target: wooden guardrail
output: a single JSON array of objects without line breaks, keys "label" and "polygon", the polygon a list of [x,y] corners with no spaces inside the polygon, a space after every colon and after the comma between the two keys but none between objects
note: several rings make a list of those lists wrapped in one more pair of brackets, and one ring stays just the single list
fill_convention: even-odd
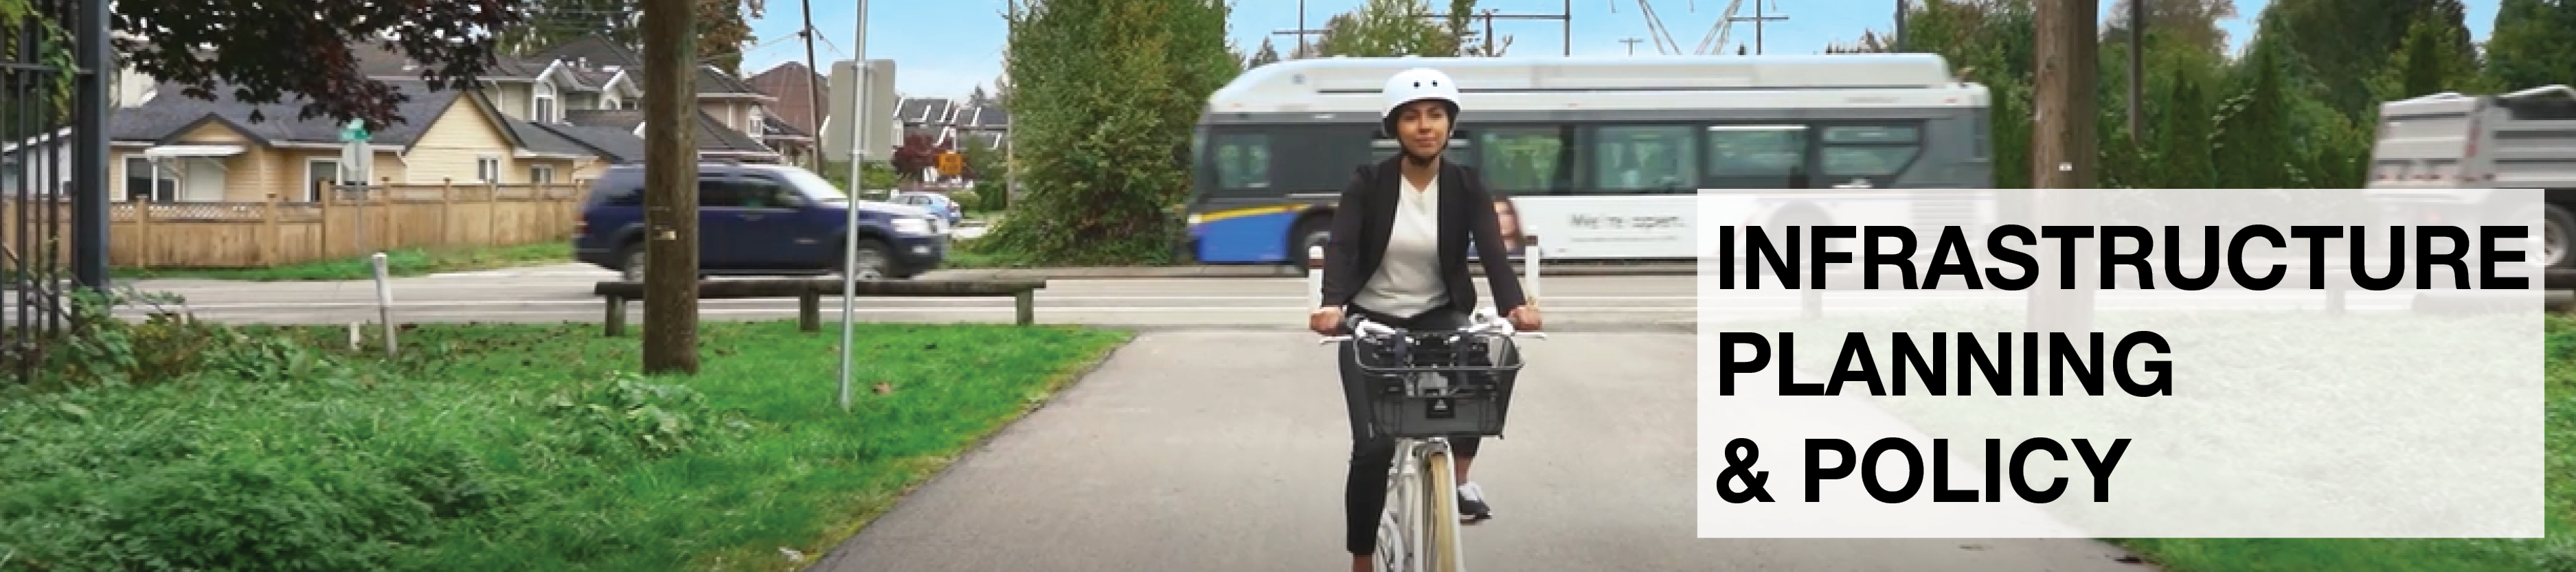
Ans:
[{"label": "wooden guardrail", "polygon": [[[946,281],[904,280],[860,280],[852,295],[868,297],[994,297],[1007,296],[1015,298],[1015,323],[1024,326],[1034,324],[1034,292],[1045,288],[1046,280],[968,280]],[[822,296],[837,296],[843,293],[843,280],[838,278],[786,278],[712,281],[702,280],[697,289],[699,300],[735,299],[796,298],[798,302],[798,321],[801,332],[818,332],[821,324],[820,303]],[[595,284],[594,294],[604,298],[606,305],[603,327],[606,337],[624,336],[628,304],[645,298],[645,286],[642,282],[606,281]]]}]

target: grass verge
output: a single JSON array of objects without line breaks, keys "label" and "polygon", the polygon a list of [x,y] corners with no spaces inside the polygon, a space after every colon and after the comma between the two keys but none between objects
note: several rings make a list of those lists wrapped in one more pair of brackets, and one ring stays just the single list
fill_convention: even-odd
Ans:
[{"label": "grass verge", "polygon": [[[346,329],[258,327],[207,333],[202,360],[183,365],[156,360],[189,324],[145,324],[81,354],[104,367],[69,368],[86,379],[69,389],[0,399],[0,487],[0,560],[34,570],[210,569],[555,570],[777,570],[803,566],[781,555],[783,547],[818,556],[964,449],[1047,397],[1126,339],[1127,333],[1062,327],[862,325],[854,408],[846,413],[836,405],[837,335],[796,333],[792,323],[703,323],[701,374],[683,379],[622,374],[639,362],[635,338],[601,339],[593,325],[421,325],[406,331],[404,358],[389,362],[346,349]],[[133,381],[156,366],[203,372],[149,384]]]},{"label": "grass verge", "polygon": [[[434,273],[485,270],[572,261],[571,246],[563,240],[520,245],[438,249],[402,249],[386,251],[389,274],[398,277],[418,276]],[[353,258],[302,263],[266,268],[200,269],[117,269],[113,272],[120,278],[145,279],[202,279],[256,281],[316,281],[373,279],[371,257]]]},{"label": "grass verge", "polygon": [[[2546,466],[2545,539],[2312,539],[2172,538],[2103,539],[2128,549],[2170,572],[2279,572],[2336,571],[2473,572],[2493,571],[2576,572],[2576,317],[2551,316],[2544,327]],[[2263,328],[2202,324],[2201,332],[2180,333],[2191,325],[2137,315],[2101,314],[2097,323],[2105,333],[2147,329],[2166,334],[2178,354],[2206,356],[2188,363],[2203,369],[2264,368],[2273,373],[2266,392],[2297,391],[2294,401],[2330,404],[2343,383],[2313,369],[2374,372],[2374,368],[2458,367],[2473,374],[2480,364],[2409,362],[2445,352],[2440,348],[2403,355],[2302,355],[2292,361],[2313,360],[2304,366],[2279,359],[2307,341],[2277,337],[2282,331],[2329,332],[2337,336],[2367,335],[2386,325],[2384,317],[2332,316],[2310,312],[2271,315]],[[1885,332],[1900,328],[1909,331],[2019,331],[2019,314],[1995,312],[1982,316],[1832,318],[1797,322],[1731,325],[1731,331],[1794,332],[1817,348],[1797,353],[1798,368],[1821,379],[1835,367],[1842,332],[1865,332],[1880,364],[1896,363]],[[1882,406],[1937,434],[1979,423],[1940,409],[1949,397],[1876,397]],[[2498,317],[2412,322],[2408,326],[2470,328],[2529,323],[2527,318]],[[2370,426],[2366,420],[2354,420],[2355,439],[2374,437],[2368,433],[2408,429]],[[2093,409],[2079,404],[2055,415],[2118,415],[2114,408]],[[2228,437],[2180,432],[2159,437],[2183,441]],[[2442,389],[2429,387],[2424,406],[2439,408]],[[2473,332],[2451,335],[2470,345],[2493,335]],[[2411,340],[2441,339],[2437,332],[2415,331],[2405,334]],[[1844,392],[1867,394],[1867,385],[1845,385]],[[2208,398],[2210,387],[2191,387],[2197,398]],[[1892,366],[1880,365],[1881,376],[1894,374]],[[2462,347],[2459,355],[2475,355],[2477,348]]]}]

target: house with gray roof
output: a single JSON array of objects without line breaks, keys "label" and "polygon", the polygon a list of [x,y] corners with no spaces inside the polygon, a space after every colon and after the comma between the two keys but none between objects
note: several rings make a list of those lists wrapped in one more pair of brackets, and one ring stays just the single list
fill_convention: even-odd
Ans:
[{"label": "house with gray roof", "polygon": [[947,98],[916,98],[901,99],[897,107],[898,120],[902,122],[906,134],[928,134],[937,146],[962,149],[971,145],[989,149],[1001,149],[1008,144],[1009,113],[998,101],[960,101]]},{"label": "house with gray roof", "polygon": [[[594,131],[598,128],[622,127],[641,138],[642,80],[646,72],[636,51],[605,37],[593,36],[570,40],[522,57],[503,57],[484,81],[483,89],[503,115],[547,127],[572,127],[576,131]],[[701,64],[693,72],[700,110],[698,144],[702,158],[771,163],[786,161],[811,152],[811,137],[773,128],[768,107],[777,99],[754,88],[741,79],[712,65]],[[372,78],[387,80],[419,77],[420,66],[388,51],[370,47],[361,64]],[[707,132],[709,126],[730,133]]]},{"label": "house with gray roof", "polygon": [[[176,85],[161,85],[139,104],[118,110],[110,117],[110,176],[118,199],[163,202],[311,202],[341,175],[340,124],[327,118],[297,119],[296,102],[252,106],[229,98],[230,86],[218,86],[216,101],[181,96]],[[403,122],[370,128],[369,150],[375,181],[402,184],[576,184],[617,163],[640,160],[641,139],[625,131],[580,129],[539,124],[507,116],[486,90],[433,90],[423,81],[390,82],[410,98],[396,110]],[[252,113],[262,114],[264,121],[250,122]]]}]

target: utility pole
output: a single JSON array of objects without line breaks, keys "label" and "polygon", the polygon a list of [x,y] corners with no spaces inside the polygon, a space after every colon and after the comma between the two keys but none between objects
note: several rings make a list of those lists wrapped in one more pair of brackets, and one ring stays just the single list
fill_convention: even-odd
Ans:
[{"label": "utility pole", "polygon": [[2143,98],[2143,54],[2146,49],[2143,44],[2144,30],[2147,26],[2145,6],[2147,0],[2130,0],[2128,19],[2129,23],[2129,42],[2128,107],[2127,112],[2129,139],[2133,147],[2141,142]]},{"label": "utility pole", "polygon": [[1643,40],[1642,39],[1630,37],[1632,38],[1624,38],[1618,41],[1627,45],[1627,53],[1630,57],[1635,55],[1635,50],[1634,46]]},{"label": "utility pole", "polygon": [[[811,0],[801,0],[803,15],[803,27],[799,33],[803,41],[807,57],[808,75],[798,78],[809,85],[813,98],[808,106],[810,135],[815,136],[818,142],[821,137],[822,108],[830,103],[820,79],[821,71],[817,64],[814,35],[816,30],[813,24]],[[822,157],[818,146],[808,158],[809,169],[820,175],[823,169]]]},{"label": "utility pole", "polygon": [[678,72],[694,67],[694,14],[691,0],[644,0],[642,4],[642,61],[648,73],[644,74],[646,235],[645,312],[642,343],[643,373],[697,373],[700,365],[697,345],[699,238],[695,137],[698,111],[693,83],[697,74]]},{"label": "utility pole", "polygon": [[1729,22],[1736,22],[1749,21],[1754,23],[1756,37],[1753,47],[1754,54],[1758,55],[1762,53],[1764,41],[1764,25],[1771,21],[1784,21],[1790,18],[1786,16],[1770,16],[1765,14],[1763,0],[1754,0],[1756,13],[1753,17],[1744,17],[1738,16],[1729,18]]},{"label": "utility pole", "polygon": [[1906,52],[1906,21],[1910,8],[1909,0],[1897,0],[1894,24],[1893,52],[1902,53]]},{"label": "utility pole", "polygon": [[[2036,8],[2036,42],[2035,101],[2037,108],[2031,146],[2033,162],[2033,224],[2090,226],[2093,220],[2098,135],[2095,120],[2098,115],[2098,0],[2038,0]],[[2075,289],[2062,289],[2046,284],[2030,293],[2026,319],[2034,332],[2091,332],[2094,292],[2098,275],[2092,249],[2077,248],[2072,265],[2061,266],[2055,273],[2072,273]],[[2059,259],[2059,241],[2043,240],[2043,259]]]},{"label": "utility pole", "polygon": [[[78,68],[92,72],[74,75],[76,101],[72,107],[71,164],[55,167],[72,169],[71,182],[108,185],[109,123],[114,110],[107,108],[111,95],[107,72],[114,60],[108,39],[111,33],[110,10],[107,0],[83,0],[74,8],[74,60]],[[109,264],[111,238],[108,193],[99,188],[76,188],[77,194],[70,198],[71,269],[75,283],[95,294],[107,294],[112,284]],[[53,291],[54,285],[48,284],[19,294],[23,297]],[[17,244],[23,250],[32,246],[22,233]],[[34,247],[51,257],[51,246]],[[27,164],[39,164],[31,157]]]}]

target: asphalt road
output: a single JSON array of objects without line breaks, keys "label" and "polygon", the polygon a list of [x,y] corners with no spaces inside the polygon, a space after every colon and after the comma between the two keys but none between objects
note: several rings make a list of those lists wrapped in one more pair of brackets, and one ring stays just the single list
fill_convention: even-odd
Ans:
[{"label": "asphalt road", "polygon": [[[1341,490],[1349,447],[1328,347],[1295,332],[1147,331],[1087,378],[964,458],[810,569],[815,572],[1046,570],[1052,572],[1208,571],[1269,572],[1343,570]],[[1473,473],[1494,504],[1497,518],[1464,530],[1468,564],[1478,571],[1704,571],[2135,572],[2153,568],[2119,562],[2119,550],[2090,540],[1703,540],[1695,538],[1697,478],[1691,335],[1639,333],[1567,333],[1524,345],[1527,362],[1506,439],[1488,440]]]},{"label": "asphalt road", "polygon": [[[1040,323],[1108,326],[1295,330],[1303,324],[1310,286],[1305,278],[1278,278],[1053,280],[1037,295],[1035,317]],[[589,291],[597,281],[615,279],[613,273],[579,265],[553,266],[396,279],[391,286],[397,322],[545,322],[602,320],[605,305]],[[1553,276],[1544,278],[1540,293],[1550,328],[1567,331],[1688,332],[1698,320],[1697,281],[1691,276]],[[370,282],[246,282],[153,279],[133,284],[142,290],[178,293],[199,318],[230,322],[332,324],[376,319],[375,286]],[[1010,322],[1014,311],[1010,298],[859,298],[854,313],[861,321],[934,322]],[[2173,309],[2197,307],[2319,307],[2326,298],[2317,292],[2163,292],[2111,291],[2098,294],[2097,307],[2105,309]],[[1826,313],[1893,311],[1931,302],[1981,302],[2020,306],[2022,295],[2010,292],[1917,291],[1837,291],[1824,294]],[[1794,291],[1737,291],[1706,301],[1711,314],[1727,318],[1776,319],[1797,317],[1800,297]],[[775,320],[795,317],[793,299],[701,301],[701,317],[707,320]],[[2409,295],[2356,292],[2348,297],[2348,307],[2358,311],[2404,310]],[[824,320],[835,323],[841,310],[837,296],[823,300]],[[641,304],[629,305],[630,318],[641,320]]]}]

